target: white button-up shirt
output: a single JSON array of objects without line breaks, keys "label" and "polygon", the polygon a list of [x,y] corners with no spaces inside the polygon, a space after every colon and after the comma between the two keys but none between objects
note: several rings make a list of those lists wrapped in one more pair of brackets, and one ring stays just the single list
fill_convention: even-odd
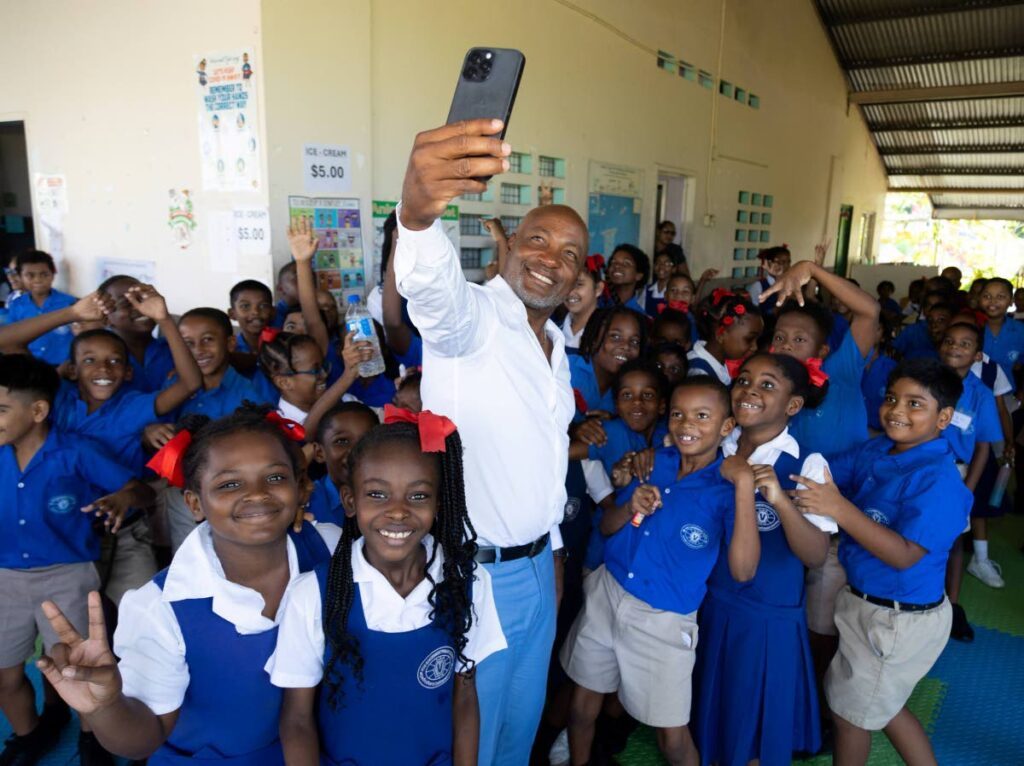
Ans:
[{"label": "white button-up shirt", "polygon": [[438,222],[422,232],[407,230],[398,219],[400,233],[394,259],[398,291],[408,299],[408,311],[424,342],[421,393],[424,408],[449,417],[458,427],[465,449],[464,462],[468,511],[482,546],[508,547],[526,544],[551,531],[555,549],[562,545],[557,526],[563,518],[569,441],[568,428],[575,410],[562,330],[549,320],[544,329],[552,345],[550,362],[528,322],[525,305],[499,275],[482,287],[466,282],[458,255]]}]

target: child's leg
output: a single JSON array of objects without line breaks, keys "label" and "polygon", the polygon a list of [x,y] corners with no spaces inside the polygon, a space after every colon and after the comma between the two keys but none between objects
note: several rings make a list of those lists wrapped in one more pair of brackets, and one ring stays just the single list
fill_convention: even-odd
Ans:
[{"label": "child's leg", "polygon": [[862,766],[867,763],[871,747],[871,733],[852,724],[833,713],[832,717],[835,735],[834,753],[833,760],[834,766]]},{"label": "child's leg", "polygon": [[946,592],[952,604],[958,604],[963,575],[963,536],[959,536],[950,551],[947,564],[945,583]]},{"label": "child's leg", "polygon": [[907,707],[903,707],[884,729],[885,734],[908,766],[937,766],[937,762],[928,737],[923,727],[915,716],[909,711]]},{"label": "child's leg", "polygon": [[23,663],[12,667],[0,668],[0,707],[16,735],[23,736],[31,732],[39,722],[35,701],[35,692],[25,673]]},{"label": "child's leg", "polygon": [[574,766],[583,766],[589,762],[595,729],[594,725],[602,706],[604,694],[576,685],[573,690],[570,706],[568,727],[571,762]]},{"label": "child's leg", "polygon": [[682,727],[662,728],[657,729],[656,733],[658,745],[664,757],[670,766],[696,766],[699,762],[699,755],[687,725]]}]

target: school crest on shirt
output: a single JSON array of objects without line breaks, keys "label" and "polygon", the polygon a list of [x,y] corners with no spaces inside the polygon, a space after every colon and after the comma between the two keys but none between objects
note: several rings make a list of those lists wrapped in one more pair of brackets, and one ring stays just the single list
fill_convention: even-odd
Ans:
[{"label": "school crest on shirt", "polygon": [[446,646],[437,648],[428,655],[419,666],[417,673],[417,679],[421,686],[427,689],[435,689],[445,684],[452,676],[455,663],[455,653],[451,647]]},{"label": "school crest on shirt", "polygon": [[888,527],[890,523],[889,518],[880,510],[872,508],[869,508],[864,511],[866,515],[878,524]]},{"label": "school crest on shirt", "polygon": [[781,522],[777,513],[771,504],[763,500],[759,500],[755,502],[755,511],[758,528],[760,532],[769,532],[778,528]]},{"label": "school crest on shirt", "polygon": [[53,496],[49,500],[47,506],[48,510],[52,513],[62,515],[71,512],[77,504],[77,499],[75,495],[66,493]]},{"label": "school crest on shirt", "polygon": [[576,518],[580,510],[581,502],[579,498],[575,497],[569,497],[565,503],[563,515],[563,522],[569,522]]},{"label": "school crest on shirt", "polygon": [[1019,352],[1017,350],[1013,350],[1008,352],[1008,359],[1011,361],[1016,361],[1019,356]]},{"label": "school crest on shirt", "polygon": [[705,548],[709,542],[709,535],[704,529],[695,524],[685,524],[680,531],[680,535],[683,543],[690,548],[697,550]]}]

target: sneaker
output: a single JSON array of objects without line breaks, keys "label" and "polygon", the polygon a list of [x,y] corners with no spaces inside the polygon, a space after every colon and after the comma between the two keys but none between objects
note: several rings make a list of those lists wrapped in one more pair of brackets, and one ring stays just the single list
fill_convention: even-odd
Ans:
[{"label": "sneaker", "polygon": [[568,734],[567,729],[563,729],[559,734],[552,746],[549,752],[549,761],[551,766],[568,766],[570,763],[570,754],[568,742]]},{"label": "sneaker", "polygon": [[113,756],[103,748],[92,732],[79,732],[78,747],[81,766],[115,766],[115,762]]},{"label": "sneaker", "polygon": [[0,766],[35,766],[57,743],[57,738],[46,736],[45,732],[40,731],[41,727],[37,725],[29,734],[22,736],[11,734],[4,743],[4,748],[0,754]]},{"label": "sneaker", "polygon": [[952,639],[966,643],[972,643],[975,636],[974,631],[967,620],[965,611],[961,605],[957,604],[952,604],[952,622],[950,636]]},{"label": "sneaker", "polygon": [[999,565],[990,559],[979,561],[977,557],[973,557],[967,568],[967,572],[975,577],[991,588],[999,589],[1004,587],[1005,583],[1001,575],[1001,569]]}]

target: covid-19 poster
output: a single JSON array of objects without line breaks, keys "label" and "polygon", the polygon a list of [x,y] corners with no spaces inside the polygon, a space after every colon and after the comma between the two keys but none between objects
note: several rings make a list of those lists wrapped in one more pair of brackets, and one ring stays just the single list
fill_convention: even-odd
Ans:
[{"label": "covid-19 poster", "polygon": [[251,191],[260,189],[261,182],[258,103],[256,78],[258,73],[253,51],[238,50],[233,52],[209,54],[195,57],[194,72],[198,102],[198,120],[203,189],[209,191]]}]

